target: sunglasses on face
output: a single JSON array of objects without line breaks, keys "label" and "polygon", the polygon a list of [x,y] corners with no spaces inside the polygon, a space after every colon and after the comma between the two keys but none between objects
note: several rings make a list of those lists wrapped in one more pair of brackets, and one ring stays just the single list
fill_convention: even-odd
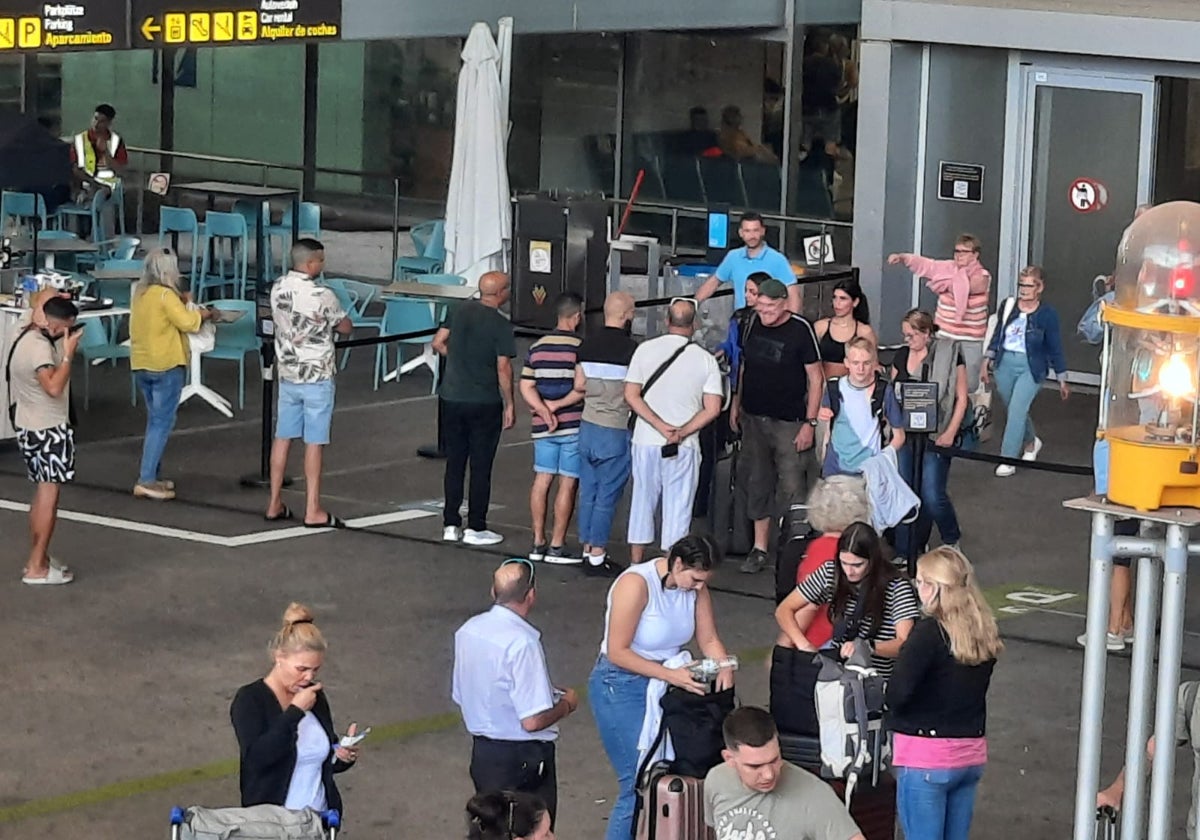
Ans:
[{"label": "sunglasses on face", "polygon": [[977,253],[975,250],[966,248],[954,248],[954,254],[973,254]]}]

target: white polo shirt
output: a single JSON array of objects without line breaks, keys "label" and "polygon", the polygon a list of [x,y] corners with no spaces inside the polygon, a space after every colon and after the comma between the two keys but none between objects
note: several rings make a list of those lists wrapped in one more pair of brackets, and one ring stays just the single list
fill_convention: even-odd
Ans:
[{"label": "white polo shirt", "polygon": [[472,617],[456,632],[452,698],[461,710],[466,728],[472,735],[507,741],[555,740],[558,732],[557,725],[535,732],[526,732],[520,721],[554,707],[554,690],[548,672],[538,630],[510,609],[501,605],[494,605],[488,612]]}]

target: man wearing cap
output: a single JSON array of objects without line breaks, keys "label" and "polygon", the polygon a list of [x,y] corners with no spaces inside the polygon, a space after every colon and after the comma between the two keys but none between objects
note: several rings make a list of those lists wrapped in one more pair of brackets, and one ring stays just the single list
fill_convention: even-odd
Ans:
[{"label": "man wearing cap", "polygon": [[814,434],[823,388],[823,373],[815,333],[808,320],[788,310],[788,288],[776,278],[764,278],[759,284],[759,295],[754,315],[740,335],[741,365],[730,413],[731,430],[743,433],[742,457],[747,465],[747,510],[754,523],[754,546],[739,569],[745,573],[755,573],[767,565],[767,549],[772,518],[793,505],[803,503],[820,474],[814,447]]},{"label": "man wearing cap", "polygon": [[745,245],[728,252],[712,276],[696,290],[696,300],[703,301],[711,297],[722,283],[731,283],[734,291],[734,309],[746,306],[745,288],[747,278],[754,273],[764,272],[777,279],[788,288],[788,309],[799,314],[801,310],[801,292],[787,257],[766,243],[766,228],[762,216],[755,212],[747,212],[742,214],[739,224],[739,235]]},{"label": "man wearing cap", "polygon": [[551,682],[538,630],[527,620],[537,600],[534,564],[523,557],[506,561],[494,572],[492,589],[493,607],[470,619],[456,631],[452,697],[461,710],[464,724],[473,737],[470,774],[477,793],[507,790],[535,793],[545,801],[553,825],[557,801],[555,749],[559,721],[576,711],[579,701],[574,689],[558,689]]}]

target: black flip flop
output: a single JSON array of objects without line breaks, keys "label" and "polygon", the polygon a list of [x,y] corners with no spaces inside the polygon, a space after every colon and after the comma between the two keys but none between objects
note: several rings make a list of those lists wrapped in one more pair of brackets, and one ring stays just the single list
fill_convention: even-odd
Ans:
[{"label": "black flip flop", "polygon": [[272,515],[264,515],[264,519],[271,522],[289,520],[293,519],[293,514],[285,504],[279,513]]},{"label": "black flip flop", "polygon": [[347,527],[346,522],[331,513],[327,515],[327,520],[322,523],[315,523],[303,522],[305,528],[326,528],[343,529]]}]

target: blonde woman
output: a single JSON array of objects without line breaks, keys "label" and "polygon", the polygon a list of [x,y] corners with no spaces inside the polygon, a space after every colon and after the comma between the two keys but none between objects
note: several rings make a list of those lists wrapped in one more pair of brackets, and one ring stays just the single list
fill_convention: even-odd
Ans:
[{"label": "blonde woman", "polygon": [[[332,775],[349,769],[357,759],[358,749],[341,747],[332,720],[330,708],[318,678],[328,646],[308,607],[293,602],[284,613],[282,626],[268,646],[273,666],[266,677],[239,688],[229,710],[240,753],[239,773],[242,807],[269,803],[295,810],[307,808],[342,810],[342,801]],[[355,734],[354,723],[347,734]]]},{"label": "blonde woman", "polygon": [[893,760],[897,776],[899,817],[907,840],[968,840],[976,792],[987,760],[986,725],[986,696],[996,660],[1003,648],[994,617],[975,578],[972,565],[962,553],[944,545],[920,557],[915,581],[925,617],[916,623],[902,648],[886,692],[894,735]]},{"label": "blonde woman", "polygon": [[170,249],[162,248],[150,251],[145,258],[143,274],[132,294],[130,325],[131,366],[147,408],[147,422],[139,475],[132,494],[137,497],[167,500],[175,498],[174,483],[160,479],[161,460],[171,431],[174,426],[181,392],[184,385],[189,357],[188,333],[197,333],[203,321],[212,318],[212,309],[188,309],[189,293],[180,291],[180,274],[176,257]]}]

